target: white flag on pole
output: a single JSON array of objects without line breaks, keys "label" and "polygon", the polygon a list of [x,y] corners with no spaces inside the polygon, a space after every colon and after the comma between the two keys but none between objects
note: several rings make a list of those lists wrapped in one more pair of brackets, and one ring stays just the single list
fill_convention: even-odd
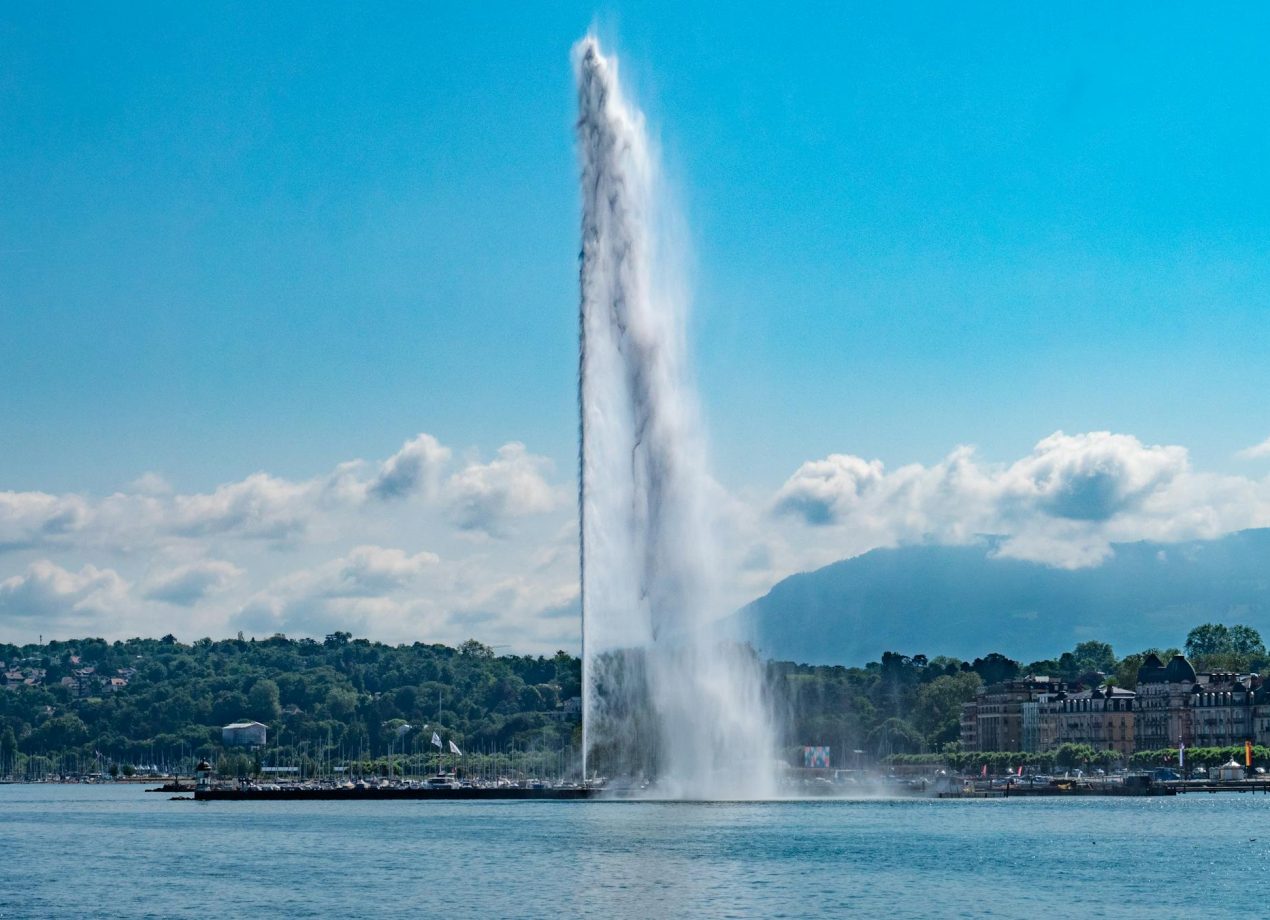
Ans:
[{"label": "white flag on pole", "polygon": [[442,742],[440,737],[438,733],[434,732],[432,735],[431,743],[438,748],[442,748]]},{"label": "white flag on pole", "polygon": [[462,756],[462,752],[458,747],[452,739],[448,743],[450,752],[456,755]]}]

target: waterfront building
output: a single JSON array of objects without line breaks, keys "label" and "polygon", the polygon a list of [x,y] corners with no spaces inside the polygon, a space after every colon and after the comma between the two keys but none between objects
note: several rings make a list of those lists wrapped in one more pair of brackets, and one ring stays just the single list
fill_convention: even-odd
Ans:
[{"label": "waterfront building", "polygon": [[1231,673],[1200,674],[1192,690],[1191,708],[1193,743],[1199,747],[1225,747],[1241,745],[1253,737],[1253,677],[1249,675],[1238,675]]},{"label": "waterfront building", "polygon": [[1228,672],[1196,672],[1183,655],[1175,655],[1166,666],[1154,655],[1150,655],[1140,668],[1135,705],[1135,742],[1138,750],[1174,749],[1184,744],[1188,747],[1225,747],[1242,745],[1246,739],[1261,743],[1270,740],[1270,696],[1260,690],[1264,684],[1256,674],[1241,675]]},{"label": "waterfront building", "polygon": [[1105,685],[1090,689],[1056,694],[1043,708],[1042,717],[1048,727],[1045,750],[1065,743],[1084,744],[1098,750],[1111,750],[1125,758],[1133,753],[1135,740],[1134,721],[1134,708],[1135,692],[1121,688]]},{"label": "waterfront building", "polygon": [[[978,704],[975,700],[963,704],[961,708],[960,725],[960,743],[962,751],[979,751],[977,729]],[[1267,722],[1270,726],[1270,705],[1267,705]]]},{"label": "waterfront building", "polygon": [[[1041,708],[1067,689],[1063,683],[1050,676],[1029,676],[980,688],[971,709],[962,707],[963,750],[1032,752],[1045,750],[1050,742],[1041,717]],[[967,733],[967,719],[973,720],[973,729]]]},{"label": "waterfront building", "polygon": [[222,727],[222,743],[227,746],[248,746],[253,747],[266,745],[267,726],[261,723],[253,721],[239,721]]},{"label": "waterfront building", "polygon": [[1193,668],[1183,655],[1175,655],[1166,666],[1155,654],[1149,654],[1139,669],[1134,706],[1135,750],[1156,750],[1194,744],[1194,735],[1190,703],[1197,676]]},{"label": "waterfront building", "polygon": [[1256,684],[1251,695],[1251,707],[1250,722],[1253,742],[1258,745],[1270,746],[1270,681],[1260,680]]}]

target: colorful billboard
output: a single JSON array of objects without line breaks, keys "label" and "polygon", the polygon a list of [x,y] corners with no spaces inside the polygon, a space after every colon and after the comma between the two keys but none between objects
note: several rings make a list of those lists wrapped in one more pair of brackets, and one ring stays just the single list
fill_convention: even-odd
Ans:
[{"label": "colorful billboard", "polygon": [[803,746],[803,752],[804,768],[827,769],[830,767],[830,746]]}]

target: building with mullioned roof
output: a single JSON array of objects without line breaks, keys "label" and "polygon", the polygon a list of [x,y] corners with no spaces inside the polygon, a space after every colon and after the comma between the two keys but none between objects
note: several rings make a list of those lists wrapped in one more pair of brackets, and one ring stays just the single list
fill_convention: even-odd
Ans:
[{"label": "building with mullioned roof", "polygon": [[1046,737],[1051,747],[1067,743],[1088,745],[1096,750],[1111,750],[1124,757],[1131,755],[1135,748],[1134,713],[1135,692],[1114,686],[1104,685],[1088,689],[1058,694],[1043,706],[1043,718],[1047,724]]},{"label": "building with mullioned roof", "polygon": [[1174,749],[1180,747],[1226,747],[1242,745],[1248,739],[1260,744],[1270,741],[1270,697],[1260,689],[1265,685],[1259,675],[1224,672],[1196,672],[1184,656],[1178,654],[1166,665],[1155,655],[1149,655],[1139,670],[1135,716],[1135,742],[1138,750]]},{"label": "building with mullioned roof", "polygon": [[1199,747],[1227,747],[1240,745],[1254,737],[1253,714],[1254,675],[1240,675],[1232,673],[1197,674],[1197,681],[1192,689],[1191,714],[1193,743]]},{"label": "building with mullioned roof", "polygon": [[1049,751],[1064,743],[1083,744],[1100,751],[1113,751],[1124,759],[1138,751],[1201,747],[1239,747],[1246,741],[1270,747],[1270,684],[1258,675],[1216,671],[1198,673],[1184,655],[1173,655],[1167,663],[1150,653],[1140,666],[1135,689],[1106,685],[1102,674],[1090,674],[1069,685],[1052,678],[1032,676],[981,687],[974,700],[962,705],[960,724],[963,751]]},{"label": "building with mullioned roof", "polygon": [[1181,744],[1192,745],[1194,740],[1193,726],[1190,714],[1191,694],[1197,678],[1196,672],[1183,655],[1175,655],[1166,666],[1155,654],[1149,654],[1139,669],[1136,689],[1134,730],[1135,750],[1154,750],[1177,747]]}]

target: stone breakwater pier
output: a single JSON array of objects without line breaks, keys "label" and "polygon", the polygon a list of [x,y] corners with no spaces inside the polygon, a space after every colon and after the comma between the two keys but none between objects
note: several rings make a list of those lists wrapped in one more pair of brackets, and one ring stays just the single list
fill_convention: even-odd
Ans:
[{"label": "stone breakwater pier", "polygon": [[460,788],[434,788],[405,786],[327,787],[295,787],[278,786],[266,788],[254,787],[230,788],[196,788],[193,799],[200,801],[355,801],[397,800],[447,801],[462,800],[482,801],[503,800],[538,800],[561,801],[582,800],[596,797],[599,790],[579,787],[565,788],[504,788],[488,787]]}]

